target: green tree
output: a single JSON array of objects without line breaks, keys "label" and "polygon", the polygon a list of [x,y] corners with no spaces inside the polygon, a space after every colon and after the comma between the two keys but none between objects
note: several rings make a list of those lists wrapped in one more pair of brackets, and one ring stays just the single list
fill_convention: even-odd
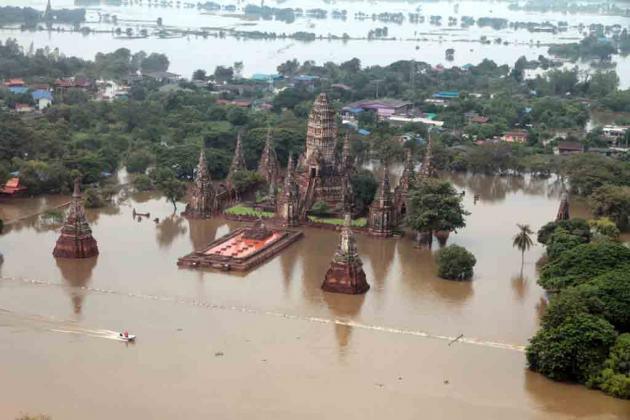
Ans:
[{"label": "green tree", "polygon": [[551,234],[547,243],[547,255],[550,260],[554,260],[567,251],[574,248],[583,243],[583,241],[581,237],[570,233],[562,228],[558,228]]},{"label": "green tree", "polygon": [[155,168],[150,174],[153,183],[156,187],[165,197],[169,201],[173,204],[174,210],[174,214],[177,210],[177,201],[181,200],[186,195],[186,184],[176,178],[175,173],[171,170],[167,168]]},{"label": "green tree", "polygon": [[541,270],[541,274],[538,283],[547,290],[560,290],[567,287],[583,283],[598,275],[630,264],[630,249],[622,243],[610,241],[600,241],[592,243],[583,244],[568,250],[546,264]]},{"label": "green tree", "polygon": [[144,173],[152,162],[154,161],[154,156],[148,151],[144,149],[133,150],[127,157],[126,162],[126,167],[129,173]]},{"label": "green tree", "polygon": [[141,63],[141,67],[142,71],[149,72],[163,72],[168,70],[170,63],[166,55],[158,53],[151,53],[150,55],[143,59]]},{"label": "green tree", "polygon": [[525,224],[517,224],[519,229],[518,233],[514,236],[513,241],[513,246],[520,250],[522,254],[522,258],[521,273],[522,274],[524,263],[524,255],[525,251],[529,250],[533,243],[530,235],[534,233],[531,229],[529,225]]},{"label": "green tree", "polygon": [[153,189],[153,185],[150,177],[144,174],[138,174],[133,180],[133,184],[134,188],[138,191],[149,191]]},{"label": "green tree", "polygon": [[526,350],[526,355],[530,369],[541,373],[551,379],[559,381],[575,381],[583,384],[593,375],[600,371],[611,347],[615,342],[617,335],[612,325],[604,319],[596,316],[584,313],[580,313],[567,318],[557,326],[545,328],[541,328],[531,340]]},{"label": "green tree", "polygon": [[352,189],[354,193],[355,203],[355,208],[360,212],[365,210],[372,202],[378,187],[378,183],[372,171],[361,169],[351,176],[351,181]]},{"label": "green tree", "polygon": [[423,179],[412,188],[409,195],[409,208],[406,217],[405,222],[408,227],[419,233],[418,240],[424,239],[425,245],[430,246],[433,232],[442,231],[452,232],[465,226],[464,217],[469,214],[462,206],[462,197],[448,181],[442,181],[435,179]]},{"label": "green tree", "polygon": [[453,244],[439,250],[437,254],[438,275],[442,278],[456,280],[469,280],[473,275],[473,269],[476,263],[475,256],[463,247]]},{"label": "green tree", "polygon": [[622,186],[618,186],[606,184],[594,190],[589,199],[589,203],[593,214],[597,217],[608,217],[612,219],[620,229],[625,229],[628,225],[628,218],[630,215],[630,187]]},{"label": "green tree", "polygon": [[620,231],[616,224],[607,217],[604,217],[593,220],[589,220],[588,223],[591,228],[592,235],[594,239],[599,240],[603,239],[618,240],[620,233]]}]

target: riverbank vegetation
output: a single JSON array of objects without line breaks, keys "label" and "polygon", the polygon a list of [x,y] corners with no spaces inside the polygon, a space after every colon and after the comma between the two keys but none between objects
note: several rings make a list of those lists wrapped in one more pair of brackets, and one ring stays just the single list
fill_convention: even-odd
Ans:
[{"label": "riverbank vegetation", "polygon": [[532,338],[527,350],[527,357],[530,368],[554,380],[577,382],[594,388],[598,388],[615,397],[630,399],[630,373],[627,368],[630,357],[630,277],[627,272],[630,265],[630,248],[617,241],[618,233],[610,222],[589,224],[580,219],[549,223],[539,231],[538,240],[547,247],[547,261],[543,264],[538,282],[544,288],[551,292],[550,302],[542,318],[541,330]]}]

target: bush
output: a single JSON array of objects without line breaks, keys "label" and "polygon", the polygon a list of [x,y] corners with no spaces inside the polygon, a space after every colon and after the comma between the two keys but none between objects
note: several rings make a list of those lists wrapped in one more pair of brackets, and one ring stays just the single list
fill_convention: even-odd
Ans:
[{"label": "bush", "polygon": [[560,228],[566,231],[568,233],[580,237],[583,243],[587,243],[591,241],[591,236],[589,223],[585,220],[576,218],[576,219],[549,222],[539,229],[537,236],[537,239],[539,243],[546,245],[550,237],[556,230]]},{"label": "bush", "polygon": [[542,269],[538,283],[547,290],[559,290],[573,285],[577,285],[605,272],[630,264],[630,249],[621,243],[609,241],[601,241],[580,245],[563,253],[559,257],[546,264]]},{"label": "bush", "polygon": [[153,162],[154,158],[152,154],[145,150],[142,149],[131,152],[128,156],[126,160],[126,167],[129,173],[144,173],[152,162]]},{"label": "bush", "polygon": [[99,192],[94,188],[87,188],[84,193],[84,206],[87,208],[99,208],[105,206],[105,201]]},{"label": "bush", "polygon": [[604,369],[590,381],[589,385],[598,387],[608,394],[618,398],[630,399],[630,334],[626,333],[619,336],[610,352],[609,356],[604,363]]},{"label": "bush", "polygon": [[134,178],[133,183],[134,188],[138,191],[149,191],[153,189],[153,184],[150,177],[149,176],[144,174],[139,175]]},{"label": "bush", "polygon": [[526,354],[530,369],[541,373],[551,379],[561,381],[576,381],[584,384],[593,375],[600,371],[611,347],[615,341],[617,334],[611,324],[603,318],[584,313],[580,313],[566,318],[562,323],[554,327],[542,327],[530,341]]},{"label": "bush", "polygon": [[547,241],[547,255],[552,260],[558,258],[561,254],[582,244],[582,238],[572,234],[559,226],[549,237]]},{"label": "bush", "polygon": [[475,256],[463,247],[453,244],[442,249],[437,253],[438,274],[441,278],[456,280],[465,280],[470,279],[473,275],[473,267],[475,266],[476,262]]},{"label": "bush", "polygon": [[319,202],[314,203],[310,210],[310,214],[317,216],[327,216],[330,210],[329,207],[326,203],[322,201],[317,201]]},{"label": "bush", "polygon": [[603,274],[584,284],[578,286],[578,292],[582,294],[583,298],[588,300],[591,313],[597,312],[612,324],[621,332],[630,332],[630,273],[625,269],[620,269]]}]

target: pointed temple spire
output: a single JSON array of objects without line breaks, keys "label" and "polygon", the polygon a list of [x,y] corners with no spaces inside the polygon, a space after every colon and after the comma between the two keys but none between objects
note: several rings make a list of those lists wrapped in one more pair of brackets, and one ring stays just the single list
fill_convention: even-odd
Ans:
[{"label": "pointed temple spire", "polygon": [[296,181],[294,172],[295,168],[293,157],[290,153],[287,168],[287,173],[285,178],[283,191],[277,200],[278,212],[281,218],[287,226],[295,226],[299,225],[299,187]]},{"label": "pointed temple spire", "polygon": [[330,103],[327,94],[322,92],[315,100],[308,119],[305,157],[308,162],[317,150],[319,153],[318,159],[323,167],[328,168],[334,167],[335,157],[335,148],[337,141],[336,111]]},{"label": "pointed temple spire", "polygon": [[74,191],[72,197],[72,201],[67,211],[65,222],[52,254],[58,258],[88,258],[96,256],[99,254],[96,240],[92,237],[92,232],[86,219],[85,212],[81,199],[80,184],[79,177],[74,181]]},{"label": "pointed temple spire", "polygon": [[196,172],[195,181],[191,192],[191,196],[183,215],[192,218],[209,218],[218,211],[218,205],[216,196],[216,192],[212,184],[210,175],[207,168],[207,164],[203,147],[200,152],[199,160]]},{"label": "pointed temple spire", "polygon": [[237,135],[237,139],[235,148],[234,152],[234,156],[229,169],[228,179],[231,179],[234,174],[239,171],[247,169],[246,166],[242,148],[241,134],[240,131]]},{"label": "pointed temple spire", "polygon": [[422,166],[420,170],[419,175],[426,178],[434,178],[438,176],[435,168],[433,162],[433,154],[432,149],[433,147],[431,134],[431,130],[429,128],[428,133],[428,137],[427,144]]},{"label": "pointed temple spire", "polygon": [[368,232],[372,235],[382,237],[388,237],[392,235],[393,229],[395,223],[394,210],[394,206],[388,174],[389,170],[386,166],[383,171],[383,175],[375,197],[369,209],[368,224]]},{"label": "pointed temple spire", "polygon": [[265,144],[258,166],[258,171],[265,179],[270,186],[276,184],[279,170],[279,165],[276,153],[273,144],[271,133],[271,129],[269,126],[267,133]]},{"label": "pointed temple spire", "polygon": [[344,224],[341,231],[339,244],[331,262],[330,267],[325,275],[325,279],[322,285],[322,289],[328,292],[350,294],[361,294],[366,292],[370,287],[366,280],[366,277],[362,267],[362,262],[359,256],[354,236],[351,229],[351,219],[350,214],[346,214],[344,220]]},{"label": "pointed temple spire", "polygon": [[557,214],[556,221],[570,220],[569,207],[569,200],[568,193],[563,185],[561,196],[561,200]]}]

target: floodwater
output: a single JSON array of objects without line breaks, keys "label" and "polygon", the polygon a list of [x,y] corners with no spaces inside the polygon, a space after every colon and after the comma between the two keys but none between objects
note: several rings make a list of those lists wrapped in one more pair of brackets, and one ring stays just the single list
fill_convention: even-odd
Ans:
[{"label": "floodwater", "polygon": [[[357,234],[358,246],[371,289],[364,297],[323,293],[320,286],[337,242],[336,232],[306,228],[304,238],[256,270],[243,274],[178,269],[176,259],[241,225],[223,220],[191,221],[172,215],[172,206],[160,197],[145,193],[132,195],[113,207],[87,213],[101,252],[97,258],[79,261],[55,260],[51,255],[59,226],[37,216],[12,224],[0,238],[4,262],[0,267],[0,357],[2,361],[0,418],[13,418],[21,412],[50,414],[55,419],[277,418],[429,419],[572,419],[576,418],[621,419],[630,417],[630,402],[617,400],[579,386],[555,383],[527,370],[523,347],[537,329],[544,293],[536,283],[535,263],[543,251],[538,244],[526,253],[522,278],[520,252],[511,246],[517,223],[529,223],[534,230],[555,217],[560,187],[552,181],[518,178],[455,175],[451,178],[457,188],[466,191],[467,226],[448,240],[466,246],[478,259],[472,282],[453,282],[436,278],[432,251],[415,249],[410,238],[382,240]],[[118,340],[115,333],[126,328],[139,337],[137,343],[128,345]],[[132,209],[151,213],[151,219],[133,220]],[[587,215],[583,204],[573,202],[573,215]]]},{"label": "floodwater", "polygon": [[[321,8],[328,11],[328,19],[297,18],[293,24],[275,20],[247,20],[238,15],[249,2],[221,2],[223,6],[233,4],[238,8],[236,14],[223,12],[204,13],[195,8],[159,7],[137,4],[122,6],[101,5],[88,8],[88,21],[85,25],[97,30],[112,31],[112,24],[98,22],[98,13],[118,16],[118,27],[136,32],[145,27],[152,33],[158,17],[162,18],[166,27],[196,30],[207,29],[211,32],[219,30],[259,31],[290,34],[302,31],[324,36],[347,34],[352,37],[367,37],[369,30],[388,27],[388,36],[397,40],[366,40],[302,42],[290,39],[280,40],[262,40],[192,36],[168,39],[153,37],[134,39],[117,38],[110,32],[87,35],[65,32],[26,32],[8,29],[0,29],[0,39],[15,38],[26,49],[32,44],[37,48],[58,48],[63,54],[92,59],[97,51],[110,52],[123,47],[136,51],[159,52],[167,55],[171,63],[170,70],[188,77],[198,68],[212,72],[216,66],[243,62],[245,75],[256,73],[275,73],[278,64],[296,58],[300,61],[313,60],[320,64],[329,61],[338,63],[357,57],[365,65],[387,65],[395,61],[413,59],[434,65],[442,64],[448,67],[453,65],[476,64],[487,58],[499,64],[512,65],[522,55],[531,60],[547,53],[545,44],[575,42],[583,37],[585,29],[580,30],[577,24],[618,24],[627,29],[630,17],[550,12],[530,12],[509,10],[509,2],[462,1],[458,3],[442,1],[422,3],[387,1],[341,1],[326,3],[316,0],[266,1],[266,6],[284,8]],[[465,29],[460,26],[461,16],[506,18],[511,22],[569,22],[569,30],[557,34],[509,29],[498,30],[474,25]],[[405,21],[401,24],[355,19],[356,12],[371,13],[404,13]],[[630,87],[630,57],[614,56],[613,60],[622,88]],[[21,5],[44,10],[47,0],[0,0],[0,5]],[[427,21],[416,24],[409,22],[407,13],[416,13],[416,7]],[[53,8],[75,8],[73,0],[53,0]],[[332,10],[347,10],[348,19],[344,21],[332,18]],[[445,60],[445,51],[448,47],[456,50],[453,62]],[[429,21],[432,15],[442,16],[442,26],[431,25]],[[448,26],[448,17],[458,18],[458,25]],[[481,36],[494,42],[489,45],[480,44]],[[579,63],[580,68],[589,69],[588,63]],[[618,3],[619,7],[626,8],[628,3]]]}]

